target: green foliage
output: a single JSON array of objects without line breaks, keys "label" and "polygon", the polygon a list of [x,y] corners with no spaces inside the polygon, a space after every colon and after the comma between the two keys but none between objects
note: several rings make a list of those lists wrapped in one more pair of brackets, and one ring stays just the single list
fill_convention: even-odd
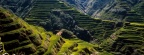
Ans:
[{"label": "green foliage", "polygon": [[[144,54],[144,43],[144,37],[143,39],[144,33],[144,25],[143,6],[143,2],[139,3],[136,2],[136,3],[132,0],[125,0],[127,1],[121,0],[116,0],[117,4],[113,6],[113,9],[109,8],[109,10],[103,10],[101,13],[102,16],[99,18],[105,19],[107,20],[102,20],[98,18],[94,19],[77,11],[77,10],[71,8],[60,2],[56,0],[37,0],[34,4],[33,8],[25,19],[25,20],[24,22],[23,20],[11,13],[2,8],[0,8],[0,14],[5,15],[0,17],[0,29],[0,36],[2,39],[3,44],[4,42],[4,47],[7,52],[11,54],[14,53],[23,52],[28,55],[30,54],[33,55],[38,55],[42,54],[47,55],[61,55],[65,54],[68,55],[72,54],[77,55],[81,54],[88,55],[93,54],[98,55],[96,54],[105,55],[122,54],[127,55],[129,54],[140,55]],[[49,31],[49,32],[44,29],[50,30],[54,29],[55,30],[63,28],[61,27],[72,29],[74,28],[65,24],[61,24],[62,22],[61,18],[68,19],[66,18],[71,18],[75,20],[79,26],[85,29],[89,30],[89,31],[92,35],[94,39],[93,44],[81,40],[76,37],[72,38],[63,38],[63,36],[53,34],[53,33]],[[73,33],[69,31],[64,31],[71,36],[75,35]],[[30,25],[28,23],[35,25],[40,25],[36,26]],[[57,24],[59,25],[60,23],[60,28]],[[64,37],[68,37],[70,36],[66,36]],[[41,28],[44,27],[45,29]],[[29,23],[25,22],[26,21]],[[38,27],[41,26],[43,27]],[[8,46],[13,46],[11,47]]]},{"label": "green foliage", "polygon": [[[75,36],[73,39],[66,39],[62,37],[59,35],[53,34],[53,33],[49,31],[49,32],[42,28],[42,27],[30,25],[21,19],[11,13],[7,14],[6,13],[10,11],[7,11],[2,8],[0,8],[0,10],[3,15],[4,14],[6,17],[7,18],[0,19],[0,21],[7,22],[8,22],[10,23],[2,23],[2,28],[4,29],[0,30],[0,36],[2,39],[3,44],[4,42],[4,49],[10,54],[17,54],[34,55],[38,55],[42,54],[47,55],[47,54],[58,55],[62,53],[71,54],[75,51],[72,50],[76,48],[79,50],[77,50],[77,54],[82,54],[79,52],[84,51],[88,51],[90,52],[85,52],[85,54],[92,54],[94,50],[95,53],[97,51],[93,48],[97,46],[94,46],[94,45],[81,40],[76,38]],[[69,31],[65,31],[69,33],[67,34],[74,35],[72,32]],[[10,22],[9,22],[9,20],[14,20]],[[1,11],[1,10],[5,10],[3,11]],[[7,17],[8,15],[10,17]],[[14,28],[12,28],[9,27],[13,27]],[[11,28],[10,29],[9,29],[7,28]],[[89,50],[84,50],[87,49]],[[77,45],[78,43],[78,47]],[[5,31],[6,30],[8,31]]]}]

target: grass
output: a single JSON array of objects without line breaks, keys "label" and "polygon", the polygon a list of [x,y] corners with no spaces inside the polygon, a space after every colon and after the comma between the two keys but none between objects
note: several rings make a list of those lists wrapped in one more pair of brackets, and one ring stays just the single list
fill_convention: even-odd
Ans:
[{"label": "grass", "polygon": [[48,41],[50,41],[49,45],[47,49],[49,49],[45,52],[47,53],[44,53],[44,55],[52,53],[52,49],[53,49],[55,44],[59,41],[60,38],[61,37],[53,34],[51,34],[50,40]]},{"label": "grass", "polygon": [[144,23],[130,23],[130,25],[139,26],[144,26]]},{"label": "grass", "polygon": [[[114,44],[118,46],[115,47],[115,50],[120,52],[122,55],[122,52],[125,52],[125,54],[129,52],[133,53],[130,51],[139,50],[137,49],[142,49],[143,44],[141,43],[144,43],[143,39],[144,41],[144,39],[141,34],[144,33],[139,30],[143,30],[144,23],[143,25],[143,23],[135,22],[131,22],[130,25],[126,26],[122,26],[124,27],[119,30],[119,34],[118,35],[117,33],[118,37],[114,43],[116,43]],[[129,48],[132,48],[134,50],[129,50]],[[142,54],[144,52],[139,52],[139,54]],[[136,53],[135,51],[134,53]]]},{"label": "grass", "polygon": [[[6,41],[3,39],[5,42],[2,42],[6,45],[10,45],[15,46],[13,44],[17,43],[15,44],[20,43],[15,47],[11,47],[11,50],[5,50],[10,53],[11,52],[16,53],[18,51],[24,50],[27,54],[35,52],[37,48],[37,46],[33,44],[40,43],[41,41],[41,37],[45,37],[46,40],[47,35],[45,30],[42,28],[35,26],[30,25],[24,21],[20,18],[5,10],[2,9],[4,8],[0,8],[0,9],[4,11],[0,11],[3,13],[7,16],[6,19],[0,19],[1,21],[5,21],[14,20],[12,22],[4,24],[2,24],[4,27],[4,29],[0,31],[2,31],[6,29],[7,26],[7,28],[12,26],[17,27],[19,26],[15,26],[18,24],[22,26],[22,27],[14,29],[10,31],[5,31],[7,32],[0,33],[0,35],[6,38],[7,37],[8,38],[12,38],[10,40]],[[21,41],[20,36],[22,36],[22,38],[27,38],[27,40],[22,40]],[[32,32],[28,34],[29,31]],[[31,51],[29,53],[26,51]],[[43,42],[42,46],[44,44]],[[6,46],[4,47],[9,47],[7,46]],[[19,35],[16,34],[21,34]],[[10,35],[8,36],[5,35]],[[17,39],[14,39],[15,38]],[[33,39],[30,39],[31,38]]]},{"label": "grass", "polygon": [[[86,53],[84,49],[88,49],[88,51],[93,52],[99,52],[95,50],[94,47],[98,47],[98,45],[94,45],[84,41],[74,38],[75,39],[64,39],[65,42],[62,46],[60,50],[57,55],[62,55],[66,53],[67,54],[79,55],[81,51],[82,52],[85,52],[85,54],[89,54],[87,51]],[[91,54],[92,54],[92,53],[91,52]]]},{"label": "grass", "polygon": [[[79,41],[75,42],[79,45],[73,49],[77,51],[72,53],[74,55],[79,55],[81,51],[82,52],[85,50],[82,50],[86,48],[90,50],[88,51],[92,51],[89,49],[93,49],[93,47],[97,47],[89,43],[82,41],[77,40]],[[94,51],[92,52],[97,52],[95,51]]]},{"label": "grass", "polygon": [[59,52],[58,51],[58,55],[64,55],[62,54],[66,52],[70,50],[67,48],[69,48],[74,45],[75,42],[67,39],[64,40],[66,43],[63,44]]}]

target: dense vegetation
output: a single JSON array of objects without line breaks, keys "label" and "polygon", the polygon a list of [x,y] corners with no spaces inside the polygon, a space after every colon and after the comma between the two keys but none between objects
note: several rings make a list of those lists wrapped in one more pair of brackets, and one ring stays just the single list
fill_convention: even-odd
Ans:
[{"label": "dense vegetation", "polygon": [[[116,0],[112,3],[107,6],[100,12],[101,16],[98,18],[92,18],[89,16],[77,11],[76,9],[70,7],[64,3],[57,0],[36,0],[31,6],[31,10],[23,16],[27,17],[22,19],[26,20],[24,21],[10,12],[2,8],[0,8],[0,34],[1,40],[4,46],[4,52],[8,52],[10,54],[14,53],[15,54],[25,54],[38,55],[42,54],[47,55],[61,55],[65,54],[68,55],[72,54],[77,55],[83,54],[81,55],[88,55],[92,54],[97,55],[95,54],[102,55],[140,55],[144,54],[144,11],[144,1],[142,0]],[[11,46],[13,47],[8,47]]]},{"label": "dense vegetation", "polygon": [[[57,55],[70,54],[97,54],[94,52],[98,52],[93,48],[97,47],[97,45],[94,45],[87,42],[81,40],[75,37],[71,38],[64,38],[59,34],[53,34],[52,32],[44,30],[43,28],[36,26],[30,25],[24,21],[20,18],[2,8],[0,8],[0,16],[1,14],[0,23],[1,26],[0,27],[1,28],[0,30],[0,34],[1,40],[4,46],[3,45],[4,49],[1,51],[8,52],[10,54],[14,54],[21,55],[19,54],[32,55],[39,55],[43,54],[48,55],[46,54],[50,55],[54,55],[59,54]],[[69,31],[63,30],[63,32],[67,32]]]}]

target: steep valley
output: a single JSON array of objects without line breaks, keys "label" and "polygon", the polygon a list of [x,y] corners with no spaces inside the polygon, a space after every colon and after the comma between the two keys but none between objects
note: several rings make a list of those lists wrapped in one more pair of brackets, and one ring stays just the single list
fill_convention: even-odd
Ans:
[{"label": "steep valley", "polygon": [[79,0],[71,0],[73,1],[67,0],[61,0],[67,3],[65,4],[69,4],[67,5],[74,7],[78,10],[81,10],[79,11],[87,14],[95,18],[99,18],[107,20],[113,20],[122,21],[125,16],[127,11],[129,11],[133,9],[135,5],[139,4],[139,3],[144,1],[142,0],[125,0],[127,1],[121,0],[84,0],[86,1],[82,0],[77,1]]},{"label": "steep valley", "polygon": [[[4,54],[4,53],[20,55],[22,54],[27,55],[143,55],[144,53],[144,11],[144,1],[142,0],[11,0],[3,1],[5,0],[0,0],[0,32],[1,42],[0,46],[2,46],[2,52],[0,52],[0,54]],[[16,3],[17,5],[14,4]]]},{"label": "steep valley", "polygon": [[111,6],[111,4],[115,3],[115,0],[60,0],[67,3],[65,4],[69,4],[67,5],[74,7],[81,12],[86,13],[84,14],[92,15],[94,18],[96,14],[98,17],[97,13],[98,15],[100,11],[101,13],[102,9],[103,11],[105,7],[108,8],[110,8],[105,6]]}]

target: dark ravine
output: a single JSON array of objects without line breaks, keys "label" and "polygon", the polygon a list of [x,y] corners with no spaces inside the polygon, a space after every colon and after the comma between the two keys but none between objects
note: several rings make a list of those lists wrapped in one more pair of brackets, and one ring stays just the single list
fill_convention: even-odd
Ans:
[{"label": "dark ravine", "polygon": [[99,18],[109,20],[119,20],[119,21],[123,20],[123,19],[125,16],[126,15],[125,12],[131,10],[132,7],[140,3],[142,0],[125,0],[127,1],[119,0],[71,0],[73,1],[67,0],[61,0],[68,3],[70,7],[71,6],[74,7],[78,10],[80,10],[80,11],[89,15],[95,18]]},{"label": "dark ravine", "polygon": [[[94,17],[94,16],[103,10],[103,8],[105,8],[106,6],[109,6],[110,4],[114,3],[114,0],[61,0],[65,2],[66,2],[71,5],[70,6],[77,8],[80,11],[84,13],[90,15]],[[72,5],[71,4],[72,4]]]}]

